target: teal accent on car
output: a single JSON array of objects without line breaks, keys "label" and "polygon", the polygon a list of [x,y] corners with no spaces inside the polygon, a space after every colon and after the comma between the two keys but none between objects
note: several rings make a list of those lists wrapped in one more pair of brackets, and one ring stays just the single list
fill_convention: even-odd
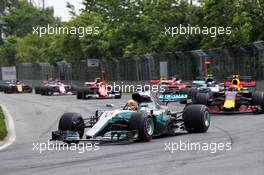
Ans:
[{"label": "teal accent on car", "polygon": [[188,96],[187,94],[162,94],[160,95],[159,96],[159,100],[167,102],[171,102],[169,101],[174,102],[183,101],[187,100]]},{"label": "teal accent on car", "polygon": [[118,114],[109,121],[109,123],[111,123],[115,122],[119,120],[124,120],[125,119],[129,120],[131,117],[132,112],[126,112],[124,113],[120,113]]}]

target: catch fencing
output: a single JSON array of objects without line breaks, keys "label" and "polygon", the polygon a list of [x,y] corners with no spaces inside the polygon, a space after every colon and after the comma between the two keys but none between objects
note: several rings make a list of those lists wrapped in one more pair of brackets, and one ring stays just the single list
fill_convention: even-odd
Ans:
[{"label": "catch fencing", "polygon": [[227,76],[235,74],[244,75],[249,75],[258,80],[264,80],[264,41],[260,41],[239,47],[225,48],[220,48],[205,50],[183,51],[179,51],[172,53],[158,53],[139,55],[127,58],[112,58],[92,59],[94,63],[90,64],[88,59],[77,62],[69,63],[65,61],[58,62],[54,64],[46,63],[20,63],[16,65],[17,79],[31,81],[33,85],[37,84],[41,81],[46,80],[50,78],[54,78],[62,80],[68,83],[75,83],[80,84],[86,81],[92,81],[96,78],[101,76],[102,71],[106,71],[106,79],[111,82],[144,82],[153,79],[159,79],[160,76],[166,76],[171,77],[177,75],[181,77],[185,80],[192,80],[205,75],[205,61],[209,61],[211,63],[208,67],[208,72],[214,75],[215,78],[219,80],[224,80]]}]

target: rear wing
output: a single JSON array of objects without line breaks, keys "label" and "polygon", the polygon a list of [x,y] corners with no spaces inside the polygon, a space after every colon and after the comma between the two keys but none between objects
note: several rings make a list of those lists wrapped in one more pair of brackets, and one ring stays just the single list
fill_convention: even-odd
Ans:
[{"label": "rear wing", "polygon": [[[240,84],[242,87],[256,87],[256,82],[257,81],[253,80],[248,82],[245,81],[241,81]],[[232,85],[232,82],[230,81],[226,81],[224,84],[225,87],[228,87]]]},{"label": "rear wing", "polygon": [[154,85],[159,84],[161,80],[150,80],[150,85]]},{"label": "rear wing", "polygon": [[227,77],[227,80],[230,81],[235,78],[239,78],[242,83],[244,81],[247,82],[253,81],[253,80],[252,76],[245,76],[234,75]]},{"label": "rear wing", "polygon": [[253,81],[252,76],[246,76],[232,75],[234,76],[230,76],[226,79],[228,79],[224,84],[225,87],[230,87],[228,86],[232,85],[232,81],[235,79],[239,79],[240,83],[241,86],[244,87],[256,87],[256,80],[254,80]]}]

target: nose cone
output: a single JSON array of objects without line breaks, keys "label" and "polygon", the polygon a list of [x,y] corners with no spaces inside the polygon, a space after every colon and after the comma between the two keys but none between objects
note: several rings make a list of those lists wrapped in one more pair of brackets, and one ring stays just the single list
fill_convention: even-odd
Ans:
[{"label": "nose cone", "polygon": [[224,107],[224,108],[229,109],[236,107],[235,106],[235,102],[232,100],[227,100],[226,102],[225,100]]}]

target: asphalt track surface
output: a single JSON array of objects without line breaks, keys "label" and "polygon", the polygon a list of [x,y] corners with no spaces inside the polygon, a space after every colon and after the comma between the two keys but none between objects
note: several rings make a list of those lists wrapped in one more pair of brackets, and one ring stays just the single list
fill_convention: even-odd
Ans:
[{"label": "asphalt track surface", "polygon": [[[221,175],[225,174],[240,175],[264,175],[264,115],[222,115],[212,116],[211,126],[207,133],[201,134],[181,134],[171,137],[166,137],[154,139],[150,142],[146,143],[139,143],[113,144],[100,145],[100,149],[96,151],[87,151],[82,154],[77,151],[45,151],[41,153],[33,149],[33,143],[42,142],[46,142],[50,139],[51,131],[57,129],[57,124],[60,116],[65,112],[78,112],[87,117],[93,114],[96,109],[108,109],[104,106],[108,103],[115,104],[116,108],[121,106],[129,99],[128,95],[119,100],[76,100],[75,96],[68,96],[50,97],[31,94],[4,94],[0,93],[0,103],[5,105],[13,117],[15,122],[16,134],[16,141],[10,146],[0,152],[0,175],[42,175],[51,174],[53,175],[90,174],[94,175],[99,174],[146,174],[157,175],[161,174],[165,175],[170,174]],[[184,142],[211,143],[232,143],[232,150],[228,151],[219,151],[213,154],[211,151],[184,151],[176,150],[172,153],[171,151],[165,149],[165,143],[179,143],[180,141]],[[184,106],[179,104],[173,106],[179,110]]]}]

